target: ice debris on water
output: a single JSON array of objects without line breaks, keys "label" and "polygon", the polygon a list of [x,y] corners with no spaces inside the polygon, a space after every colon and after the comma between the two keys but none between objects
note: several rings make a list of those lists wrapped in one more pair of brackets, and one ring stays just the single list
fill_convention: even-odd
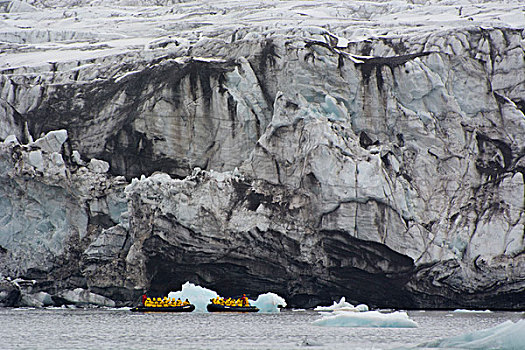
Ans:
[{"label": "ice debris on water", "polygon": [[457,336],[424,343],[417,346],[413,349],[463,349],[476,350],[487,349],[510,350],[518,350],[525,349],[525,320],[521,320],[514,322],[509,320],[494,327],[464,334]]},{"label": "ice debris on water", "polygon": [[342,297],[339,302],[334,302],[334,304],[330,306],[318,306],[313,310],[318,311],[334,311],[338,310],[345,311],[364,312],[369,310],[368,306],[364,304],[360,304],[356,306],[350,303],[346,302],[346,301],[345,297]]},{"label": "ice debris on water", "polygon": [[492,313],[492,311],[487,309],[488,310],[475,310],[461,309],[457,309],[452,312],[457,313]]},{"label": "ice debris on water", "polygon": [[[189,282],[187,282],[182,285],[181,291],[171,292],[168,295],[169,298],[179,298],[182,300],[188,299],[195,307],[195,312],[207,312],[206,306],[208,305],[211,299],[220,295],[214,291],[194,284]],[[284,299],[276,294],[270,292],[263,294],[258,296],[256,301],[249,299],[250,305],[257,306],[262,313],[270,313],[279,312],[281,307],[285,307],[286,303]]]},{"label": "ice debris on water", "polygon": [[369,327],[392,328],[416,328],[418,327],[417,323],[410,319],[407,313],[398,311],[390,313],[382,313],[378,311],[357,312],[347,311],[335,311],[330,314],[319,319],[313,322],[313,324],[318,326],[339,327]]},{"label": "ice debris on water", "polygon": [[314,325],[320,326],[343,327],[374,327],[397,328],[416,328],[418,324],[409,318],[407,312],[382,313],[378,311],[369,311],[368,305],[362,304],[355,306],[347,302],[344,296],[339,301],[330,306],[318,306],[313,310],[320,311],[323,316],[322,318],[313,322]]}]

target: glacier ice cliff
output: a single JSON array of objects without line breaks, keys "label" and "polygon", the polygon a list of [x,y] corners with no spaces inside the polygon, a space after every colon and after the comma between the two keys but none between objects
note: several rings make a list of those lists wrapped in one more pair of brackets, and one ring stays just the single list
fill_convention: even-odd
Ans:
[{"label": "glacier ice cliff", "polygon": [[[51,6],[32,1],[5,7],[7,29],[0,30],[0,141],[0,275],[32,281],[24,287],[2,280],[4,305],[18,304],[47,292],[59,304],[66,295],[96,295],[82,300],[114,299],[118,305],[133,302],[143,291],[166,293],[189,281],[225,294],[272,292],[284,296],[291,306],[309,307],[344,297],[374,306],[414,308],[475,308],[520,309],[525,307],[524,203],[525,139],[525,6],[502,1],[485,4],[464,1],[456,7],[443,0],[426,3],[357,1],[351,4],[299,1],[238,4],[232,1],[151,4],[107,7],[105,2],[80,2],[78,7],[65,8],[59,0]],[[116,29],[112,32],[92,29],[97,21]]]}]

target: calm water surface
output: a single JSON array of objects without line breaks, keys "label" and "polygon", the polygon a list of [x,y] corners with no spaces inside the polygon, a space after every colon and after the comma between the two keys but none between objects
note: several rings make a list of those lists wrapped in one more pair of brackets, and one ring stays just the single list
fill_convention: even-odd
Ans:
[{"label": "calm water surface", "polygon": [[0,340],[0,349],[161,349],[330,349],[389,349],[412,346],[428,341],[492,327],[507,320],[517,321],[525,316],[521,313],[501,312],[470,314],[435,311],[412,311],[408,314],[420,327],[411,329],[322,327],[311,325],[312,321],[321,318],[315,311],[284,311],[278,314],[219,314],[199,313],[177,314],[172,313],[156,314],[137,314],[125,309],[116,310],[100,309],[0,309],[0,322],[2,333]]}]

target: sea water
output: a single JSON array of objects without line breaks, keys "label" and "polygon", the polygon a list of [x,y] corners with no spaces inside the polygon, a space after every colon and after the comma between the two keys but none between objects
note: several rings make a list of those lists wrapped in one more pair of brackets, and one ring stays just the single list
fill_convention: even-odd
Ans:
[{"label": "sea water", "polygon": [[317,326],[311,323],[321,318],[317,311],[288,310],[272,314],[252,313],[248,314],[174,313],[133,313],[126,309],[14,309],[0,308],[0,349],[176,349],[375,349],[407,348],[426,342],[493,327],[508,320],[516,322],[524,317],[523,313],[513,312],[474,313],[437,311],[408,311],[409,317],[418,324],[418,328],[370,328],[324,327]]}]

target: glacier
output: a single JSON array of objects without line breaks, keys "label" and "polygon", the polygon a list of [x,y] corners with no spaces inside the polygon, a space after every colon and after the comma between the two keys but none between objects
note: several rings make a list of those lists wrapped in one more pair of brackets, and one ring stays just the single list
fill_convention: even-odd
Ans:
[{"label": "glacier", "polygon": [[0,305],[42,304],[66,302],[63,296],[91,293],[130,307],[145,292],[163,294],[179,289],[188,281],[225,295],[250,294],[271,290],[284,297],[290,307],[314,307],[347,296],[351,303],[363,302],[373,307],[470,309],[523,309],[525,287],[524,218],[525,5],[512,1],[437,0],[419,1],[264,1],[79,0],[73,5],[64,0],[7,1],[0,5],[0,297]]}]

